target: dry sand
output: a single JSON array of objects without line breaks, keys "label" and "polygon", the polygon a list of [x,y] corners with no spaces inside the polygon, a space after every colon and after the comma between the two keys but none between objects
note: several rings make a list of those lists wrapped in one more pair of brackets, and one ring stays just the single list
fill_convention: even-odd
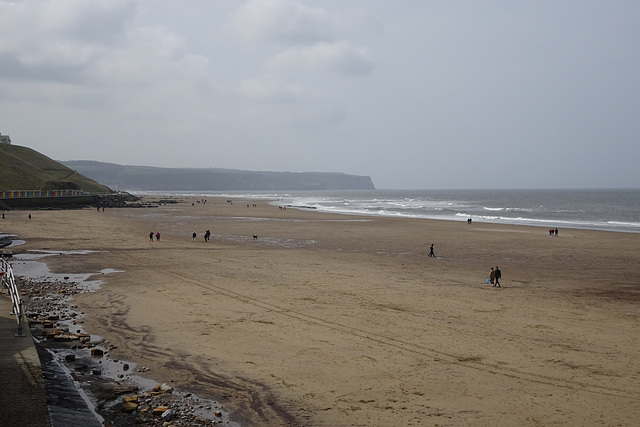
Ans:
[{"label": "dry sand", "polygon": [[[640,234],[561,229],[559,237],[549,237],[545,228],[474,223],[331,215],[269,205],[262,201],[208,200],[206,204],[187,202],[153,208],[30,212],[10,212],[0,226],[28,242],[18,250],[94,250],[87,254],[50,257],[45,260],[53,271],[70,273],[117,269],[125,272],[105,274],[99,292],[77,296],[75,302],[87,314],[86,328],[117,345],[117,356],[150,367],[152,376],[173,380],[173,386],[222,401],[232,416],[246,425],[365,426],[437,425],[442,426],[534,426],[575,425],[636,426],[640,417]],[[491,265],[502,269],[502,289],[485,284]],[[161,242],[149,242],[150,231],[161,233]],[[427,258],[429,244],[434,243],[436,258]],[[202,237],[207,228],[214,234],[207,244]]]}]

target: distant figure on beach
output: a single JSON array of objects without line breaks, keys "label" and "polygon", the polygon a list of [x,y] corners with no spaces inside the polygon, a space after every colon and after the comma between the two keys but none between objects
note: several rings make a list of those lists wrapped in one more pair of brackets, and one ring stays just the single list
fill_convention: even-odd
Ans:
[{"label": "distant figure on beach", "polygon": [[501,287],[499,281],[499,280],[501,277],[501,272],[498,266],[497,265],[494,271],[495,279],[495,286],[497,287]]},{"label": "distant figure on beach", "polygon": [[5,213],[2,213],[2,219],[5,219]]},{"label": "distant figure on beach", "polygon": [[156,241],[159,242],[160,240],[160,233],[158,232],[156,232],[155,237],[156,237]]},{"label": "distant figure on beach", "polygon": [[192,233],[192,237],[193,241],[195,241],[197,236],[196,232],[195,231]]},{"label": "distant figure on beach", "polygon": [[551,238],[554,234],[554,229],[549,229],[549,235]]},{"label": "distant figure on beach", "polygon": [[153,242],[154,240],[154,233],[152,232],[150,232],[149,237],[150,241]]},{"label": "distant figure on beach", "polygon": [[496,286],[494,285],[495,277],[495,272],[493,267],[491,267],[490,275],[489,278],[489,282],[493,285],[491,286]]},{"label": "distant figure on beach", "polygon": [[555,233],[555,237],[559,236],[558,235],[558,230],[559,229],[555,228],[554,233]]},{"label": "distant figure on beach", "polygon": [[210,230],[206,230],[205,235],[204,233],[204,238],[205,242],[208,242],[210,238],[211,234]]},{"label": "distant figure on beach", "polygon": [[428,255],[430,257],[435,257],[434,250],[434,244],[431,244],[430,249],[430,251]]},{"label": "distant figure on beach", "polygon": [[28,217],[29,220],[33,219],[32,218],[31,214],[29,214]]}]

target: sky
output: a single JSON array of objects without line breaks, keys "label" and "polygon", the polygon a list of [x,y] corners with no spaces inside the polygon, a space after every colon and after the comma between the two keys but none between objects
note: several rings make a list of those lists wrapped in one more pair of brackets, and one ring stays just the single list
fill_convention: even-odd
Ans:
[{"label": "sky", "polygon": [[379,189],[640,188],[640,3],[636,0],[437,1],[421,0],[214,0],[0,0],[0,133],[10,135],[13,144],[30,147],[56,160],[93,160],[130,165],[306,172],[337,172],[370,176]]}]

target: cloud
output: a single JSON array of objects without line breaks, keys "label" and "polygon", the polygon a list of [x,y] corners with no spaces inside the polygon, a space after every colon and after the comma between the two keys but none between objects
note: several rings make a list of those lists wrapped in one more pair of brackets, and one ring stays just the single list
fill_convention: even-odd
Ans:
[{"label": "cloud", "polygon": [[135,13],[135,4],[127,0],[101,0],[89,2],[80,0],[28,1],[0,4],[0,54],[5,58],[11,58],[15,64],[19,64],[26,70],[54,68],[65,68],[70,69],[90,63],[107,48],[118,43],[128,18]]},{"label": "cloud", "polygon": [[373,68],[373,62],[370,54],[367,49],[354,47],[349,43],[345,41],[340,41],[333,43],[320,42],[310,46],[294,47],[285,50],[279,53],[270,60],[268,66],[270,69],[281,70],[301,69],[314,71],[319,70],[330,70],[342,73],[351,74],[367,74],[371,72]]},{"label": "cloud", "polygon": [[302,87],[300,84],[295,84],[283,85],[277,77],[273,75],[268,74],[256,78],[244,80],[238,87],[238,93],[244,98],[250,100],[257,100],[282,103],[288,103],[295,100],[301,95]]},{"label": "cloud", "polygon": [[322,8],[308,6],[292,0],[249,0],[232,15],[227,27],[230,31],[245,40],[249,41],[264,40],[264,39],[288,43],[312,43],[322,41],[332,41],[337,39],[342,31],[339,19]]},{"label": "cloud", "polygon": [[73,108],[111,109],[137,117],[158,117],[172,114],[182,118],[196,117],[216,86],[211,77],[209,60],[201,55],[190,53],[183,37],[161,25],[135,26],[134,20],[138,9],[135,2],[128,0],[52,0],[38,1],[28,0],[16,3],[0,3],[0,60],[4,64],[0,69],[0,96],[16,101],[67,106]]}]

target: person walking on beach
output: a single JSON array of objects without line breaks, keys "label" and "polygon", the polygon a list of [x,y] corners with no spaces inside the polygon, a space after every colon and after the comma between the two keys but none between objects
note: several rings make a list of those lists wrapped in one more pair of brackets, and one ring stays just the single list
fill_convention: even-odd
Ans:
[{"label": "person walking on beach", "polygon": [[195,242],[197,235],[195,231],[192,233],[192,240]]},{"label": "person walking on beach", "polygon": [[495,272],[493,267],[491,267],[490,275],[489,277],[489,281],[493,287],[494,286],[496,285],[494,283],[495,279]]},{"label": "person walking on beach", "polygon": [[150,232],[149,236],[150,242],[153,242],[154,240],[154,233],[152,232]]},{"label": "person walking on beach", "polygon": [[501,277],[501,272],[498,266],[497,265],[494,271],[495,279],[495,286],[497,287],[501,287],[499,281],[499,280]]},{"label": "person walking on beach", "polygon": [[160,233],[158,232],[156,232],[155,237],[156,237],[156,241],[159,242],[160,240]]},{"label": "person walking on beach", "polygon": [[208,242],[210,238],[211,233],[210,230],[206,230],[205,235],[204,233],[204,238],[205,242]]},{"label": "person walking on beach", "polygon": [[430,249],[430,253],[429,251],[428,257],[435,257],[434,250],[434,244],[431,244]]}]

